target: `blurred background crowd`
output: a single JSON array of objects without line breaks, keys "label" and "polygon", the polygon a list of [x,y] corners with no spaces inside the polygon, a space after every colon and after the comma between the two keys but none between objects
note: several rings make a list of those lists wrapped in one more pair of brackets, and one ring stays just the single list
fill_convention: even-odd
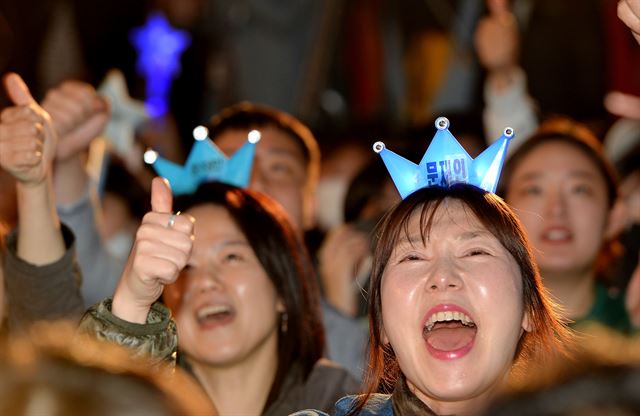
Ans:
[{"label": "blurred background crowd", "polygon": [[[78,317],[78,311],[113,295],[144,215],[151,210],[152,173],[150,153],[183,165],[201,125],[227,155],[239,148],[229,132],[247,132],[254,127],[263,129],[265,150],[278,134],[293,137],[302,162],[283,173],[253,174],[251,188],[271,196],[284,207],[296,231],[301,232],[316,270],[328,357],[346,368],[355,382],[362,379],[368,333],[367,296],[374,227],[400,197],[370,145],[379,140],[417,164],[430,142],[436,117],[447,116],[452,133],[474,158],[511,126],[516,130],[499,193],[515,210],[528,233],[543,279],[575,328],[596,322],[629,337],[638,333],[640,321],[640,44],[620,17],[616,0],[401,0],[136,0],[0,0],[0,70],[20,74],[34,97],[51,116],[60,138],[52,179],[59,218],[75,233],[80,267],[85,279],[77,302],[61,314]],[[16,175],[0,168],[0,222],[8,231],[20,224]],[[598,174],[566,192],[552,195],[553,181],[558,181],[567,166],[589,166]],[[575,263],[564,263],[548,254],[564,239],[588,243],[575,249]],[[17,104],[15,95],[1,91],[0,109]],[[556,218],[542,232],[531,215]],[[70,100],[84,95],[84,113],[79,115]],[[551,180],[526,187],[532,177],[543,177],[548,168]],[[602,187],[602,198],[575,200],[577,193],[597,194]],[[20,328],[24,322],[10,315],[10,328]],[[529,197],[547,192],[538,206]],[[91,312],[97,321],[102,320],[100,306]],[[86,132],[98,127],[95,141]]]}]

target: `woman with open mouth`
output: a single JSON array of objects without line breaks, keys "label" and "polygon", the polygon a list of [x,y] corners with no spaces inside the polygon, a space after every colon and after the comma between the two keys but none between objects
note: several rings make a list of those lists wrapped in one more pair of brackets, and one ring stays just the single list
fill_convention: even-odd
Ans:
[{"label": "woman with open mouth", "polygon": [[618,228],[624,228],[624,210],[616,206],[617,184],[613,169],[606,157],[599,141],[586,127],[567,119],[561,118],[547,121],[515,151],[505,165],[499,193],[517,214],[528,234],[546,287],[563,308],[564,316],[572,321],[575,329],[594,322],[628,334],[633,331],[625,305],[624,292],[617,288],[611,291],[609,280],[606,276],[615,257]]},{"label": "woman with open mouth", "polygon": [[[183,215],[172,214],[171,192],[160,178],[155,178],[152,191],[152,212],[147,214],[138,232],[131,257],[112,300],[107,300],[90,309],[81,323],[81,328],[102,338],[131,347],[160,361],[175,358],[177,327],[179,354],[178,360],[197,380],[222,415],[284,415],[305,407],[332,408],[335,401],[347,393],[357,391],[358,385],[347,371],[323,359],[324,335],[320,317],[318,292],[311,262],[281,208],[264,195],[219,183],[203,184],[195,193],[176,200],[175,208],[182,210]],[[156,301],[164,289],[163,300],[172,312]]]},{"label": "woman with open mouth", "polygon": [[551,355],[564,353],[571,339],[570,332],[560,320],[542,285],[523,228],[513,213],[499,197],[470,185],[459,184],[449,187],[427,187],[412,193],[391,211],[380,226],[370,286],[370,351],[366,393],[359,396],[347,396],[336,403],[336,415],[415,415],[419,414],[458,415],[481,414],[505,382],[531,364],[540,364]]}]

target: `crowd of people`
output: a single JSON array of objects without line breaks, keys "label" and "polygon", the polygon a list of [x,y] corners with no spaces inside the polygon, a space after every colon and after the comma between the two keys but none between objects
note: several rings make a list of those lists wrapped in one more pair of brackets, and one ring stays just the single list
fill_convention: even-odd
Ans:
[{"label": "crowd of people", "polygon": [[[229,157],[259,131],[246,188],[219,178],[202,182],[194,192],[174,196],[171,182],[178,179],[154,177],[151,168],[114,155],[100,169],[108,177],[96,185],[86,156],[112,118],[112,103],[87,82],[68,79],[49,89],[39,103],[18,73],[5,74],[4,85],[10,104],[0,113],[0,334],[0,408],[7,414],[326,415],[417,415],[586,414],[590,411],[640,413],[640,121],[640,98],[622,94],[609,98],[609,107],[622,117],[606,132],[560,115],[543,120],[518,59],[518,21],[505,0],[491,0],[474,33],[475,50],[486,74],[482,127],[456,133],[455,116],[450,130],[470,155],[477,156],[487,145],[478,137],[497,138],[508,125],[515,129],[495,194],[469,183],[444,183],[423,187],[401,198],[382,161],[356,141],[343,143],[321,161],[319,141],[302,121],[279,108],[243,101],[215,112],[206,125],[207,139]],[[616,12],[640,45],[640,1],[620,0]],[[408,159],[418,160],[427,148],[433,128],[420,130],[421,143],[398,142]]]}]

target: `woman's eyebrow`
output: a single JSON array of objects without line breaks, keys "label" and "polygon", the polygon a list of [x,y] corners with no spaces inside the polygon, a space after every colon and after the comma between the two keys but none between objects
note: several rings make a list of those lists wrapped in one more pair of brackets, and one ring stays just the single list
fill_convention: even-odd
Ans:
[{"label": "woman's eyebrow", "polygon": [[400,245],[407,244],[414,245],[418,243],[422,244],[423,240],[422,236],[414,234],[410,236],[408,236],[405,234],[400,237],[397,241],[396,245]]},{"label": "woman's eyebrow", "polygon": [[456,239],[465,241],[477,238],[492,237],[494,236],[489,232],[485,230],[475,230],[473,231],[467,231],[460,234],[456,237]]},{"label": "woman's eyebrow", "polygon": [[247,241],[239,239],[235,239],[231,240],[225,240],[217,242],[211,245],[208,250],[215,251],[228,247],[233,246],[248,246],[249,244]]}]

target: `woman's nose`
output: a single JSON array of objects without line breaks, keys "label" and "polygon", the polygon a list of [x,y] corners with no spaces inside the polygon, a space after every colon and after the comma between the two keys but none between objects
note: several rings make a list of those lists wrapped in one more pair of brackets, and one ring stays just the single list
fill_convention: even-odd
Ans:
[{"label": "woman's nose", "polygon": [[463,282],[459,272],[455,266],[454,262],[451,259],[443,258],[435,261],[434,267],[429,272],[428,279],[426,285],[428,291],[437,291],[458,290],[463,286]]},{"label": "woman's nose", "polygon": [[566,200],[564,196],[560,190],[555,190],[548,193],[548,196],[546,208],[546,214],[552,217],[559,217],[563,216],[566,212]]}]

